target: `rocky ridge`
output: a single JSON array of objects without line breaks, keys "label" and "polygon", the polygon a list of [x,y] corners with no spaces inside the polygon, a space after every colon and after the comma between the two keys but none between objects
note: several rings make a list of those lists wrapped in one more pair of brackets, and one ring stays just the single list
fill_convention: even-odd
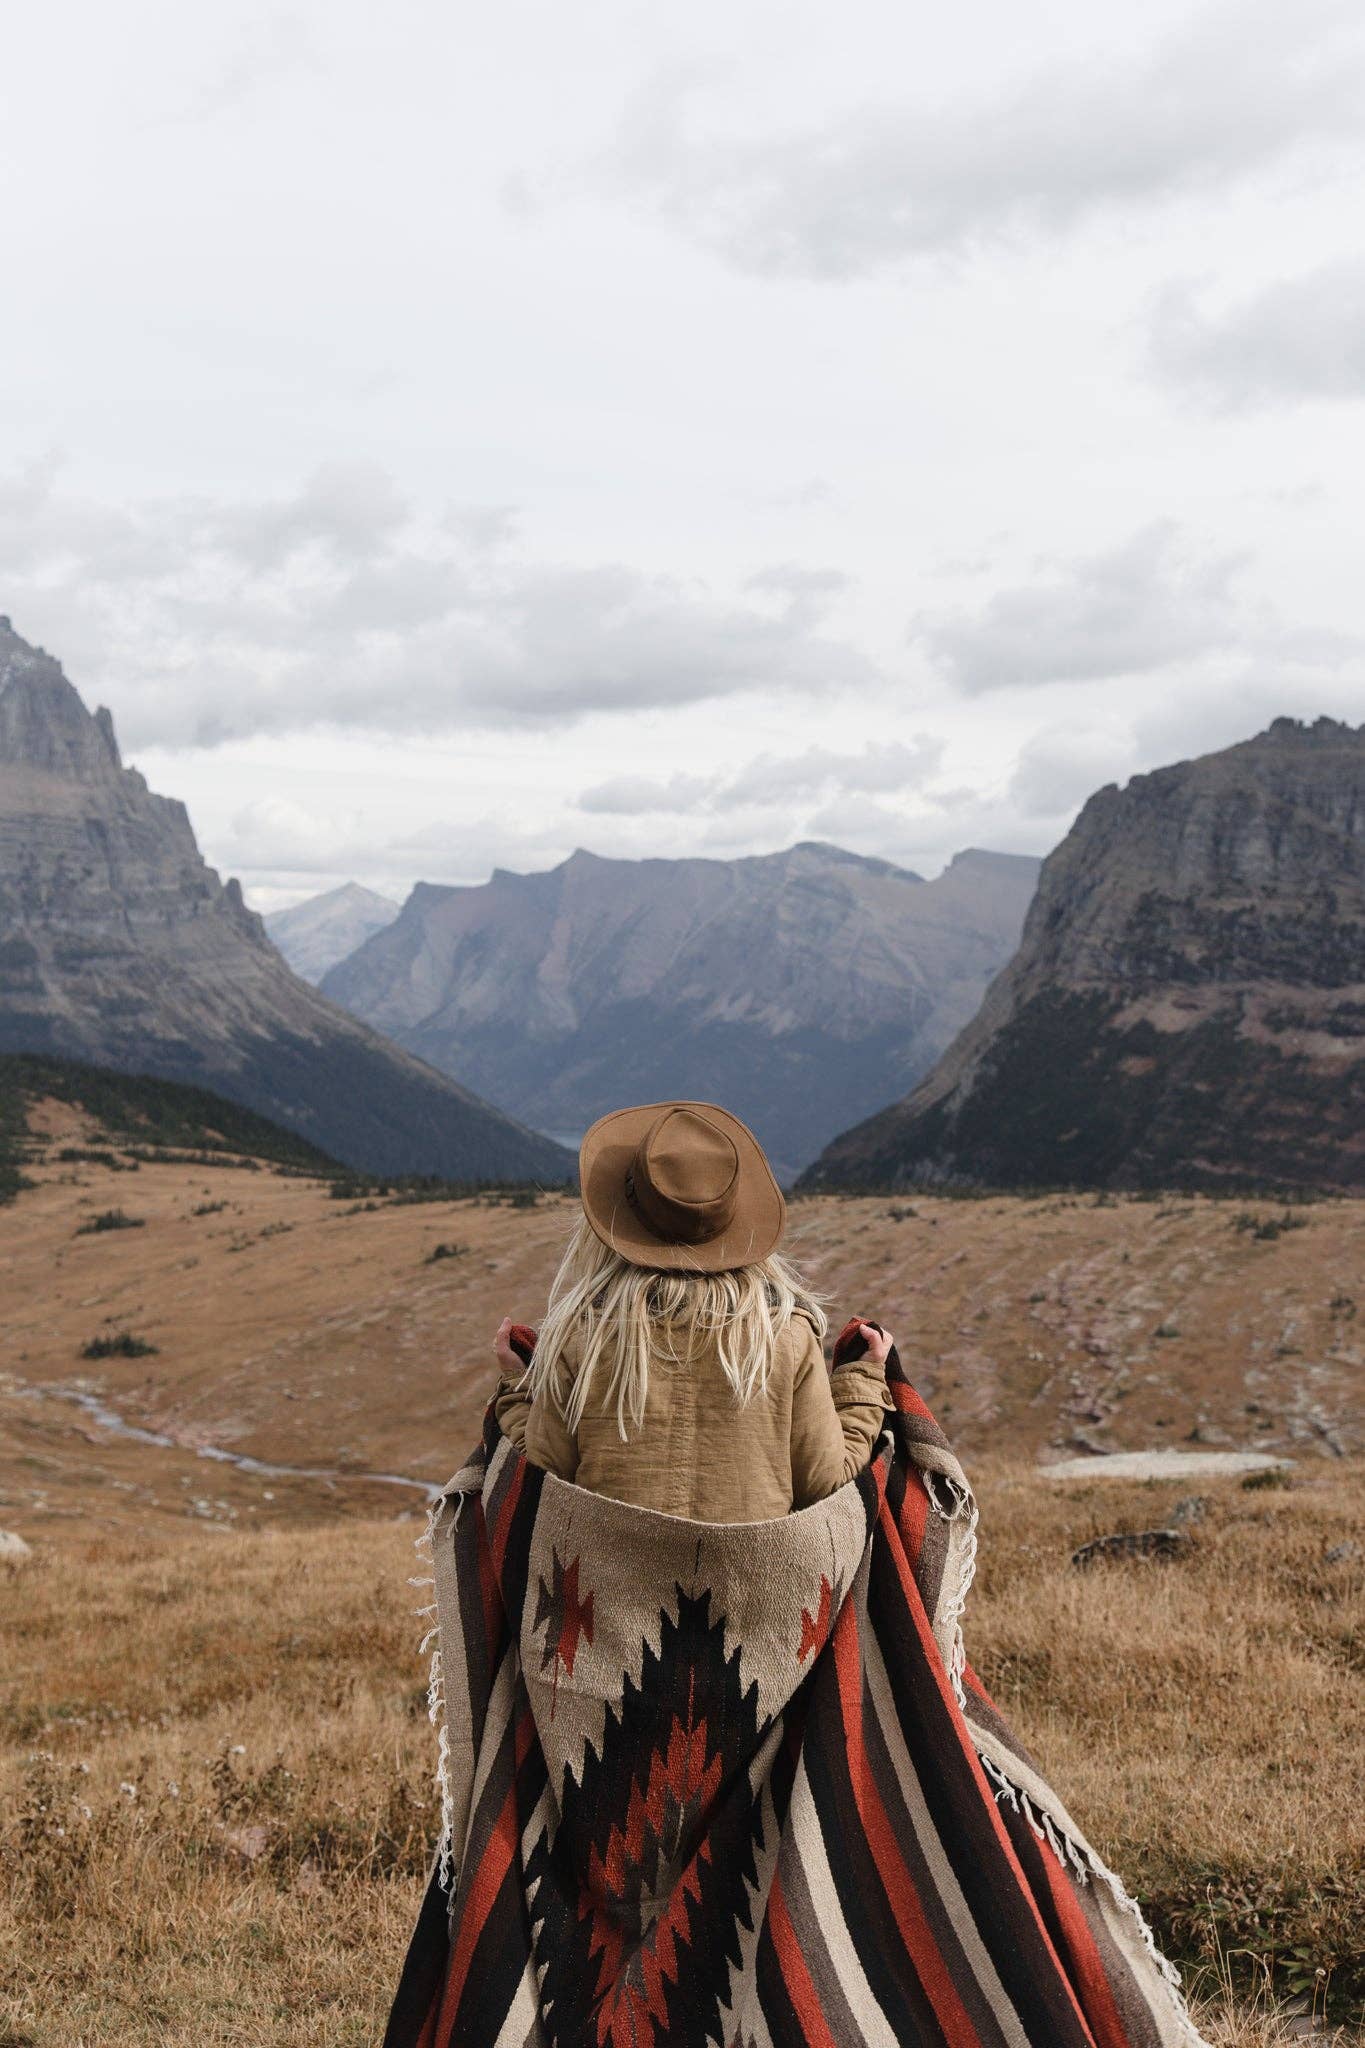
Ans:
[{"label": "rocky ridge", "polygon": [[0,1052],[38,1052],[209,1087],[283,1124],[347,1163],[387,1173],[424,1172],[479,1179],[537,1177],[561,1182],[573,1169],[569,1156],[328,1003],[288,969],[234,879],[224,883],[201,857],[184,805],[150,791],[140,772],[122,765],[109,712],[91,714],[53,656],[28,645],[0,618]]},{"label": "rocky ridge", "polygon": [[810,1188],[929,1185],[1272,1186],[1347,1190],[1365,1187],[1365,730],[1324,718],[1310,725],[1284,718],[1250,741],[1098,791],[1044,867],[1017,954],[990,989],[979,1014],[908,1098],[839,1136],[805,1177]]},{"label": "rocky ridge", "polygon": [[620,1102],[692,1097],[723,1102],[753,1125],[782,1176],[793,1174],[837,1130],[904,1091],[926,1069],[976,1008],[986,984],[1016,944],[1039,864],[1034,859],[973,850],[959,854],[936,880],[823,843],[804,842],[782,852],[739,859],[606,859],[581,849],[552,870],[521,875],[501,869],[475,888],[417,885],[395,921],[324,977],[325,994],[537,1128],[573,1135]]}]

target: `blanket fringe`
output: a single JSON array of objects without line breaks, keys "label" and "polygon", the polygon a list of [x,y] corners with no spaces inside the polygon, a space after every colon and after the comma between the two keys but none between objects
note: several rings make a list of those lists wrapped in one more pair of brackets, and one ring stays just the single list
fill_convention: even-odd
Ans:
[{"label": "blanket fringe", "polygon": [[[441,1816],[435,1863],[442,1889],[450,1893],[454,1854],[453,1835],[454,1796],[451,1775],[444,1677],[437,1606],[435,1600],[413,1611],[417,1619],[431,1621],[419,1644],[418,1656],[429,1654],[427,1708],[429,1721],[437,1730],[437,1762],[435,1775]],[[445,1501],[438,1497],[429,1504],[426,1525],[413,1544],[421,1560],[433,1563],[433,1576],[410,1578],[409,1585],[434,1588],[434,1540],[437,1520]]]},{"label": "blanket fringe", "polygon": [[927,1489],[932,1510],[944,1521],[966,1523],[962,1539],[960,1575],[955,1594],[943,1604],[942,1618],[953,1630],[949,1674],[959,1707],[965,1715],[967,1708],[964,1681],[966,1659],[962,1623],[968,1597],[977,1569],[979,1512],[971,1489],[944,1475],[940,1475],[940,1482],[950,1495],[952,1506],[946,1509],[940,1502],[936,1485],[928,1482]]},{"label": "blanket fringe", "polygon": [[1037,1838],[1047,1841],[1064,1867],[1069,1867],[1082,1884],[1097,1878],[1104,1880],[1118,1906],[1133,1920],[1145,1949],[1170,1994],[1187,2048],[1207,2048],[1187,2009],[1182,1982],[1174,1965],[1160,1950],[1140,1906],[1119,1877],[1088,1843],[1079,1845],[1057,1825],[1052,1815],[1038,1805],[1021,1786],[1015,1784],[990,1755],[978,1749],[977,1755],[999,1801],[1004,1800],[1023,1817]]}]

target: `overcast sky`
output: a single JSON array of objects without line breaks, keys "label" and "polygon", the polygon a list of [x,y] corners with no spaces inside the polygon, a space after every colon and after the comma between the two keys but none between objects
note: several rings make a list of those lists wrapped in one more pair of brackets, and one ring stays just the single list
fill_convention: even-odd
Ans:
[{"label": "overcast sky", "polygon": [[1364,718],[1365,18],[1356,0],[1096,8],[1090,1],[700,0],[673,10],[607,0],[450,8],[429,0],[311,0],[287,8],[50,0],[7,17],[0,113],[0,607],[114,715],[126,756],[188,805],[207,855],[266,909],[354,876],[386,891],[553,863],[577,845],[618,854],[756,852],[819,836],[933,872],[965,844],[1045,852],[1094,786],[1252,733],[1278,713]]}]

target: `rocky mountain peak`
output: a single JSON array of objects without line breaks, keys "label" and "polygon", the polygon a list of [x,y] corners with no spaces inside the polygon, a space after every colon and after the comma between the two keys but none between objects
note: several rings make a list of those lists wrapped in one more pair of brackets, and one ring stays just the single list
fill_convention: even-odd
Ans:
[{"label": "rocky mountain peak", "polygon": [[[427,1172],[465,1179],[538,1176],[563,1181],[572,1171],[572,1157],[336,1010],[289,970],[234,878],[224,883],[201,855],[183,804],[150,791],[139,772],[121,767],[108,711],[89,713],[54,657],[22,640],[7,621],[0,623],[0,1052],[45,1053],[106,1067],[203,1085],[276,1120],[345,1162],[385,1173]],[[342,905],[342,918],[355,919],[354,898]]]},{"label": "rocky mountain peak", "polygon": [[40,647],[32,646],[15,632],[8,616],[0,614],[0,763],[85,782],[107,782],[123,771],[110,712],[104,706],[91,715],[56,659]]},{"label": "rocky mountain peak", "polygon": [[727,1102],[759,1132],[779,1173],[794,1171],[852,1114],[889,1100],[929,1064],[974,1006],[987,980],[1013,949],[1037,870],[1033,862],[927,882],[885,859],[812,840],[771,852],[735,857],[605,857],[580,848],[555,867],[519,876],[500,868],[481,886],[415,888],[400,917],[324,976],[323,992],[539,1129],[573,1135],[620,1101],[694,1096]]},{"label": "rocky mountain peak", "polygon": [[1365,1185],[1365,730],[1326,717],[1309,722],[1284,717],[1244,742],[1097,790],[1043,868],[1017,954],[989,991],[980,1011],[914,1093],[838,1138],[810,1173],[812,1185],[907,1185],[946,1180],[981,1185],[1272,1185],[1353,1188]]}]

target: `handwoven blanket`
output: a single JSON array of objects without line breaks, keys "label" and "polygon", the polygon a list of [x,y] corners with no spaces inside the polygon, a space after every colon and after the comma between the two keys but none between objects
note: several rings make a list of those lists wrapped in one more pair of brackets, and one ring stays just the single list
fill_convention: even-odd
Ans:
[{"label": "handwoven blanket", "polygon": [[[887,1374],[896,1405],[867,1469],[825,1501],[775,1521],[708,1525],[642,1510],[581,1490],[530,1464],[487,1415],[480,1452],[451,1482],[433,1515],[433,1717],[438,1723],[444,1829],[387,2028],[385,2048],[1009,2048],[1200,2048],[1171,1968],[1157,1953],[1140,1914],[1015,1738],[963,1657],[959,1624],[975,1558],[976,1506],[960,1464],[892,1352]],[[835,1363],[862,1346],[848,1327]]]}]

